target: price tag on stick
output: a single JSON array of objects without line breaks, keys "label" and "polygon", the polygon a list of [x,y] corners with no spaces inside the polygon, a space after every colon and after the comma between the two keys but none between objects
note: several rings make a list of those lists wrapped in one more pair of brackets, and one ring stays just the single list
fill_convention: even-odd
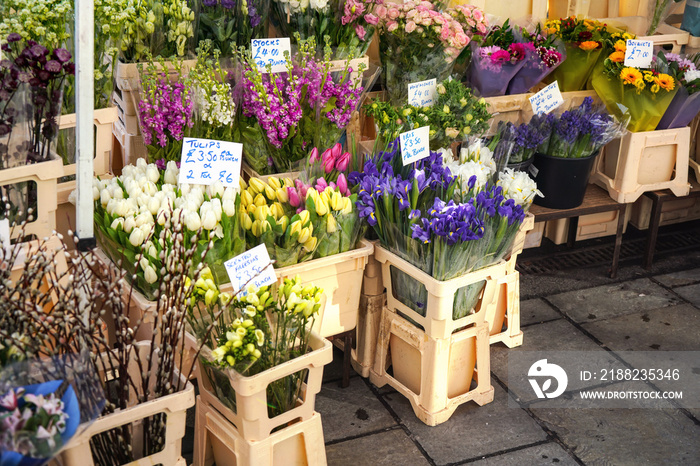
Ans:
[{"label": "price tag on stick", "polygon": [[216,181],[222,182],[224,186],[238,187],[241,168],[242,154],[242,144],[233,142],[194,138],[183,138],[180,170],[178,182],[182,183],[210,185]]},{"label": "price tag on stick", "polygon": [[265,245],[261,244],[225,262],[224,264],[234,290],[237,291],[251,285],[257,288],[264,286],[271,285],[277,282],[277,278]]},{"label": "price tag on stick", "polygon": [[436,79],[429,79],[431,80],[422,81],[408,84],[408,104],[419,107],[429,107],[433,105],[436,93]]},{"label": "price tag on stick", "polygon": [[626,47],[624,65],[626,67],[650,68],[653,56],[653,42],[649,40],[640,40],[630,39],[626,41]]},{"label": "price tag on stick", "polygon": [[286,58],[284,52],[288,52],[291,56],[290,38],[275,38],[273,39],[253,39],[251,42],[251,54],[259,70],[264,73],[267,73],[267,64],[271,65],[271,73],[287,72]]},{"label": "price tag on stick", "polygon": [[557,81],[549,85],[534,95],[529,98],[532,107],[533,113],[538,115],[543,113],[547,114],[549,113],[558,107],[564,102]]},{"label": "price tag on stick", "polygon": [[429,144],[429,126],[424,126],[411,131],[406,132],[399,134],[402,160],[404,166],[410,163],[420,160],[429,156],[430,155]]}]

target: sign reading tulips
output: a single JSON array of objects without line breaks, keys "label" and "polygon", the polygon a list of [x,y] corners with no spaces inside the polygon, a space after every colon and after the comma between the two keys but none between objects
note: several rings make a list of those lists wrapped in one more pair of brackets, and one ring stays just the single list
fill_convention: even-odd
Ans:
[{"label": "sign reading tulips", "polygon": [[241,167],[242,153],[242,144],[233,142],[194,138],[183,138],[179,183],[210,185],[218,180],[225,186],[238,187]]},{"label": "sign reading tulips", "polygon": [[244,295],[246,290],[242,289],[251,285],[256,288],[274,284],[277,280],[268,252],[265,245],[261,244],[225,262],[224,264],[234,290],[243,290]]},{"label": "sign reading tulips", "polygon": [[406,132],[399,134],[402,160],[404,166],[422,159],[430,155],[429,146],[429,126],[424,126],[411,131]]}]

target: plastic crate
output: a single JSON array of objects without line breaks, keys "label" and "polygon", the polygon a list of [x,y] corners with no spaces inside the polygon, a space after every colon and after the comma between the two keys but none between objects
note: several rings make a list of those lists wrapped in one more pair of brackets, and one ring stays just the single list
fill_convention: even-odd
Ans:
[{"label": "plastic crate", "polygon": [[[298,419],[303,421],[311,419],[314,414],[316,394],[321,390],[323,370],[323,366],[331,362],[333,358],[332,345],[329,341],[312,332],[309,339],[310,352],[260,373],[249,377],[244,376],[232,369],[222,369],[210,367],[204,370],[202,363],[197,364],[197,376],[201,399],[208,405],[216,409],[229,421],[240,436],[247,441],[261,441],[267,439],[274,430]],[[267,388],[270,383],[301,371],[309,371],[302,391],[302,395],[295,408],[272,418],[268,416]],[[217,397],[216,390],[210,379],[210,374],[215,374],[223,384],[226,379],[235,394],[235,400],[227,400],[227,406]],[[210,349],[205,346],[200,353],[204,360],[213,360]],[[228,407],[235,406],[235,411]]]},{"label": "plastic crate", "polygon": [[136,107],[138,100],[138,94],[134,91],[122,91],[118,89],[112,94],[112,100],[117,110],[118,119],[128,134],[137,135],[141,134],[138,118],[135,107]]},{"label": "plastic crate", "polygon": [[[359,74],[358,71],[360,65],[364,65],[364,69],[367,70],[369,66],[369,56],[365,55],[365,56],[355,59],[349,60],[349,67],[353,69],[353,71],[350,75],[353,80],[357,78]],[[339,72],[344,70],[348,60],[335,60],[330,62],[330,72]]]},{"label": "plastic crate", "polygon": [[[36,210],[31,214],[35,220],[25,224],[24,235],[34,235],[38,240],[51,236],[56,227],[56,219],[58,188],[58,179],[63,173],[62,159],[53,153],[53,160],[33,164],[29,164],[0,170],[0,186],[8,186],[28,182],[27,195],[31,184],[36,184]],[[13,239],[16,239],[20,232],[20,228],[15,228]]]},{"label": "plastic crate", "polygon": [[687,195],[689,191],[688,176],[689,159],[690,127],[644,132],[630,133],[609,143],[596,161],[590,180],[608,191],[612,199],[620,203],[630,203],[636,201],[644,192],[669,189],[677,196]]},{"label": "plastic crate", "polygon": [[645,16],[622,16],[605,18],[599,20],[611,26],[621,28],[636,35],[639,40],[651,40],[655,46],[671,46],[671,52],[676,54],[680,53],[683,46],[689,43],[689,33],[680,29],[665,23],[659,25],[655,34],[650,36],[645,36],[649,23],[649,19]]},{"label": "plastic crate", "polygon": [[521,253],[525,247],[526,241],[528,234],[535,227],[534,215],[528,212],[525,217],[516,235],[508,253],[504,256],[508,259],[509,272],[513,272],[515,268],[516,257]]},{"label": "plastic crate", "polygon": [[[439,281],[378,245],[375,249],[375,257],[382,265],[382,274],[385,287],[387,291],[387,308],[398,311],[422,327],[431,338],[449,338],[453,332],[468,325],[479,324],[483,322],[489,306],[495,306],[497,299],[497,282],[500,278],[504,277],[509,269],[509,264],[503,260],[498,263],[447,281]],[[424,316],[399,301],[393,292],[391,272],[392,266],[410,276],[425,287],[427,291],[426,315]],[[472,314],[466,316],[456,320],[452,319],[454,295],[461,288],[482,282],[486,283]]]},{"label": "plastic crate", "polygon": [[700,52],[700,37],[693,36],[689,36],[688,42],[686,46],[684,51],[686,55],[689,55],[694,54]]},{"label": "plastic crate", "polygon": [[[495,393],[490,381],[489,331],[485,322],[452,334],[447,338],[433,338],[385,306],[383,310],[374,366],[370,372],[370,381],[379,388],[388,384],[409,400],[417,417],[426,424],[433,426],[447,421],[459,406],[469,401],[482,405],[492,402]],[[471,389],[471,381],[476,378],[476,387]],[[390,366],[393,372],[388,372]]]},{"label": "plastic crate", "polygon": [[[303,284],[312,284],[323,289],[326,297],[325,305],[314,323],[313,329],[323,337],[335,335],[352,330],[356,327],[364,270],[369,258],[373,251],[374,247],[368,240],[362,240],[358,248],[342,253],[309,261],[275,270],[278,281],[281,285],[284,278],[290,278],[300,274]],[[233,292],[231,284],[221,286],[222,291]]]},{"label": "plastic crate", "polygon": [[693,171],[696,181],[700,182],[700,164],[697,162],[700,161],[700,144],[698,140],[700,137],[700,114],[693,119],[690,126],[691,130],[690,142],[689,166],[691,173]]},{"label": "plastic crate", "polygon": [[[675,224],[695,220],[700,218],[700,198],[696,197],[687,197],[663,202],[661,211],[660,222],[660,226]],[[645,230],[649,228],[652,208],[652,200],[642,195],[633,205],[631,209],[630,223],[638,229]],[[695,182],[692,186],[691,191],[696,191],[700,190],[700,186]]]},{"label": "plastic crate", "polygon": [[321,417],[320,413],[315,413],[309,419],[296,422],[278,431],[261,441],[249,441],[243,438],[225,417],[213,407],[204,402],[200,396],[197,401],[194,448],[194,466],[226,465],[247,466],[300,465],[327,465]]},{"label": "plastic crate", "polygon": [[[594,214],[579,216],[576,241],[616,235],[619,213],[619,211],[608,211]],[[568,237],[569,219],[560,219],[547,222],[545,232],[545,236],[555,244],[559,245],[567,242]],[[626,232],[630,211],[628,210],[623,221],[623,233]]]},{"label": "plastic crate", "polygon": [[501,342],[510,348],[521,346],[523,342],[523,334],[520,328],[520,275],[518,271],[510,272],[498,281],[498,297],[496,302],[496,306],[489,307],[485,319],[488,325],[489,339],[490,344]]},{"label": "plastic crate", "polygon": [[261,175],[256,172],[253,168],[249,166],[244,159],[241,164],[241,174],[244,181],[246,182],[252,178],[257,178],[261,180],[265,183],[268,183],[268,179],[273,176],[280,179],[287,178],[291,178],[293,181],[299,177],[300,171],[287,172],[275,174],[267,175]]},{"label": "plastic crate", "polygon": [[360,305],[358,317],[358,323],[356,328],[355,345],[351,352],[351,364],[354,370],[360,375],[365,378],[369,377],[370,370],[374,362],[382,310],[386,303],[386,293],[373,296],[362,295],[360,299]]},{"label": "plastic crate", "polygon": [[538,222],[534,224],[533,229],[529,231],[526,235],[524,242],[523,248],[526,249],[540,247],[545,230],[546,222]]},{"label": "plastic crate", "polygon": [[148,159],[148,153],[147,148],[143,141],[143,136],[139,135],[132,135],[127,133],[123,125],[117,120],[113,125],[113,134],[121,146],[122,167],[127,165],[136,163],[137,159],[141,158]]},{"label": "plastic crate", "polygon": [[[186,381],[183,376],[179,375],[181,383],[185,386],[184,390],[130,407],[99,418],[92,423],[80,434],[72,439],[68,446],[60,453],[59,457],[63,466],[91,466],[95,464],[92,458],[90,446],[90,439],[96,435],[129,424],[133,424],[135,433],[142,427],[141,421],[149,417],[162,413],[167,415],[164,447],[161,451],[129,463],[129,466],[146,466],[155,464],[172,465],[186,465],[185,460],[181,457],[182,440],[185,435],[187,410],[195,404],[195,391],[193,385]],[[129,371],[135,374],[140,374],[140,369],[134,360],[129,367]],[[143,349],[151,345],[141,343]],[[138,381],[138,376],[131,375]],[[130,403],[135,401],[132,396]],[[138,438],[138,434],[133,437]]]}]

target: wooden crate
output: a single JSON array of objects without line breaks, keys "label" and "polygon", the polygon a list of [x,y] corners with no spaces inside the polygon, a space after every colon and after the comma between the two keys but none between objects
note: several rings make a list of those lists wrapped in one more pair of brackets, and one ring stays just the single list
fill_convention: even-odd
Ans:
[{"label": "wooden crate", "polygon": [[386,303],[386,294],[384,293],[379,295],[369,296],[365,294],[361,295],[359,312],[355,338],[355,347],[351,352],[351,364],[354,370],[360,375],[365,378],[369,377],[370,370],[374,362],[382,310]]},{"label": "wooden crate", "polygon": [[295,422],[260,441],[247,441],[228,420],[216,409],[202,400],[201,395],[197,400],[194,448],[194,466],[226,465],[247,466],[307,465],[317,465],[322,466],[326,464],[326,456],[320,413],[314,413],[309,419]]},{"label": "wooden crate", "polygon": [[[208,406],[212,406],[222,414],[245,441],[261,441],[269,438],[274,430],[298,419],[305,421],[312,418],[314,414],[316,394],[321,390],[323,366],[332,361],[332,344],[327,340],[312,332],[309,339],[310,352],[253,376],[246,377],[231,369],[204,368],[201,362],[197,364],[197,376],[201,398]],[[270,383],[301,371],[308,371],[308,376],[302,390],[302,395],[296,407],[273,418],[269,418],[268,411],[267,388]],[[230,385],[230,389],[234,394],[235,400],[220,400],[216,390],[220,385],[213,384],[209,378],[213,375],[219,376],[221,384],[226,379]],[[201,358],[209,361],[213,360],[210,348],[202,347]],[[231,408],[235,406],[235,411]]]},{"label": "wooden crate", "polygon": [[700,164],[698,163],[700,160],[700,143],[697,141],[700,137],[700,115],[697,115],[692,121],[690,125],[691,130],[690,141],[689,168],[692,173],[694,173],[696,181],[700,182]]},{"label": "wooden crate", "polygon": [[525,238],[523,247],[524,249],[535,248],[540,246],[545,232],[546,222],[535,222],[533,229],[528,232]]},{"label": "wooden crate", "polygon": [[[609,211],[594,214],[584,215],[579,217],[576,237],[576,241],[584,240],[616,235],[618,221],[619,211]],[[545,236],[555,244],[559,245],[567,242],[568,238],[569,219],[560,219],[547,222]],[[629,220],[630,210],[627,210],[623,225],[623,233],[626,232],[627,224]]]},{"label": "wooden crate", "polygon": [[515,264],[517,256],[521,253],[525,247],[528,233],[534,228],[535,224],[534,219],[534,215],[528,212],[525,217],[511,246],[509,252],[505,254],[509,267],[509,272],[515,271]]},{"label": "wooden crate", "polygon": [[596,160],[591,180],[608,191],[612,199],[620,203],[630,203],[636,201],[644,192],[669,189],[677,196],[687,195],[689,191],[688,176],[689,159],[690,127],[645,132],[628,133],[621,138],[614,140],[605,147],[603,152]]},{"label": "wooden crate", "polygon": [[[426,424],[433,426],[447,421],[459,406],[471,400],[482,406],[493,401],[494,391],[490,381],[489,333],[487,324],[483,322],[452,334],[445,338],[433,338],[385,306],[382,311],[382,317],[374,365],[370,372],[370,381],[379,388],[388,384],[409,400],[417,417]],[[476,378],[476,386],[471,389],[471,381]],[[393,372],[388,372],[390,366]]]}]

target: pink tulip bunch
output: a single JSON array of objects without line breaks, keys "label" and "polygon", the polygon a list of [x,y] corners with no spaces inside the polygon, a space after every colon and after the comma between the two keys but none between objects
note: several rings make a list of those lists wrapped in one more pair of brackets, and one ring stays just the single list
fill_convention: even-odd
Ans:
[{"label": "pink tulip bunch", "polygon": [[319,155],[319,150],[315,148],[310,152],[302,179],[310,183],[316,180],[323,179],[326,185],[338,182],[340,175],[346,174],[352,170],[351,162],[353,158],[351,152],[343,152],[341,143],[337,143],[332,147],[325,150]]},{"label": "pink tulip bunch", "polygon": [[329,182],[323,177],[316,179],[314,184],[307,184],[298,179],[294,181],[296,187],[287,187],[288,202],[293,207],[297,208],[297,212],[305,209],[307,193],[310,188],[314,188],[319,193],[325,192],[328,187],[338,191],[345,197],[352,195],[348,185],[348,180],[344,173],[340,173],[335,182],[331,181]]}]

